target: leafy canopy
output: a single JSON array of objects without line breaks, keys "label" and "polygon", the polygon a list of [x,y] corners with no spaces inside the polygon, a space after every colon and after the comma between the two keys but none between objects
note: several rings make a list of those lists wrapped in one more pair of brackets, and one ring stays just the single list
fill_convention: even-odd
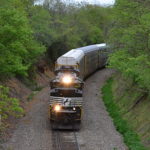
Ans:
[{"label": "leafy canopy", "polygon": [[19,7],[15,5],[18,5],[11,0],[5,4],[6,7],[0,7],[0,38],[1,36],[0,45],[0,76],[7,76],[19,74],[23,75],[27,75],[27,71],[30,66],[36,61],[37,57],[43,53],[45,48],[35,41],[33,37],[33,33],[29,24],[26,13],[23,9],[23,5]]},{"label": "leafy canopy", "polygon": [[141,88],[142,88],[146,91],[150,91],[150,37],[150,14],[149,1],[147,0],[143,2],[138,0],[131,1],[129,0],[117,0],[114,9],[114,19],[115,21],[113,27],[110,32],[110,34],[109,41],[112,46],[113,44],[114,53],[111,55],[110,60],[110,66],[114,68],[116,68],[126,77],[132,78],[134,82],[135,83]]}]

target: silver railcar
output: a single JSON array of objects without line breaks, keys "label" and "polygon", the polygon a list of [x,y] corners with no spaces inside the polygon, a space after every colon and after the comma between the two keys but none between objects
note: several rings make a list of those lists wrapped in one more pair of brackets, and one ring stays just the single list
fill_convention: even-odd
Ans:
[{"label": "silver railcar", "polygon": [[65,66],[69,67],[69,66],[73,68],[74,70],[78,70],[80,75],[80,78],[84,79],[86,77],[95,71],[99,68],[103,67],[105,66],[107,62],[108,50],[108,45],[107,47],[105,43],[100,44],[92,45],[75,49],[74,49],[70,51],[58,58],[57,62],[56,63],[56,68],[54,69],[58,70],[62,67]]}]

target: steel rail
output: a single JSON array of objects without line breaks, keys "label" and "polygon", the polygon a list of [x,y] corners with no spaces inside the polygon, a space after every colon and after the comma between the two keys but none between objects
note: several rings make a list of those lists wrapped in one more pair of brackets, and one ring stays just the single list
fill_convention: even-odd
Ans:
[{"label": "steel rail", "polygon": [[[53,131],[54,141],[53,140],[54,146],[54,150],[70,150],[70,146],[72,150],[80,150],[79,144],[77,138],[76,132],[75,131],[69,132],[63,132],[58,130],[54,130],[56,131]],[[66,136],[71,137],[71,141],[70,143],[70,139],[65,138],[68,137]]]}]

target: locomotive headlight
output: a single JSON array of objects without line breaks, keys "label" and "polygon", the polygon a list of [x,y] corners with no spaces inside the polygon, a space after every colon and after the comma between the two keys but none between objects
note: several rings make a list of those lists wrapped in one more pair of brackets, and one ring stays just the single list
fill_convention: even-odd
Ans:
[{"label": "locomotive headlight", "polygon": [[61,106],[57,104],[57,105],[54,106],[54,111],[59,112],[61,110]]},{"label": "locomotive headlight", "polygon": [[66,75],[62,78],[62,82],[65,84],[71,84],[72,82],[72,77],[68,75]]}]

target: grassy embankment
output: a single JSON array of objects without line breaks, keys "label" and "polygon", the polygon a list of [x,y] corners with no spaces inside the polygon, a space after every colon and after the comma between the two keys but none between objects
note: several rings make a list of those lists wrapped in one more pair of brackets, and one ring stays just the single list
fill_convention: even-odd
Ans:
[{"label": "grassy embankment", "polygon": [[[115,83],[112,78],[108,80],[102,89],[103,95],[103,99],[109,113],[111,117],[112,117],[117,130],[121,133],[124,139],[125,144],[128,146],[129,150],[146,150],[148,149],[144,147],[140,139],[140,136],[132,129],[135,129],[131,123],[134,123],[135,120],[129,115],[132,115],[130,111],[125,114],[126,109],[128,108],[129,111],[129,107],[129,104],[126,104],[130,101],[129,100],[125,102],[125,98],[124,100],[122,95],[122,99],[120,99],[118,103],[113,95],[113,87]],[[131,98],[134,99],[135,99],[135,95]],[[131,100],[130,103],[131,105]]]}]

